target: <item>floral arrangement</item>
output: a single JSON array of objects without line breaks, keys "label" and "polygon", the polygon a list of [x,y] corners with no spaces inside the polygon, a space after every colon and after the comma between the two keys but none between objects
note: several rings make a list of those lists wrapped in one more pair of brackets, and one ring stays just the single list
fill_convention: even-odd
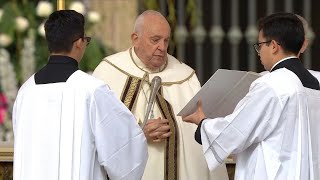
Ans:
[{"label": "floral arrangement", "polygon": [[4,121],[6,117],[7,107],[7,101],[6,96],[2,93],[0,93],[0,124],[4,124]]},{"label": "floral arrangement", "polygon": [[[6,132],[10,133],[11,127],[11,120],[10,120],[13,104],[19,87],[35,72],[46,64],[49,53],[47,49],[47,45],[45,39],[44,24],[47,17],[55,10],[56,4],[56,0],[16,0],[14,1],[0,2],[0,99],[0,141],[7,138],[1,137],[1,133],[4,137],[7,135],[2,132]],[[80,64],[80,69],[87,72],[92,70],[96,67],[103,57],[113,52],[110,47],[108,54],[105,45],[100,41],[94,37],[92,37],[93,39],[88,47],[84,56]],[[100,14],[94,11],[88,11],[89,9],[79,0],[70,1],[69,0],[66,5],[66,9],[72,9],[83,14],[86,18],[86,34],[89,35],[93,34],[92,27],[101,20]]]}]

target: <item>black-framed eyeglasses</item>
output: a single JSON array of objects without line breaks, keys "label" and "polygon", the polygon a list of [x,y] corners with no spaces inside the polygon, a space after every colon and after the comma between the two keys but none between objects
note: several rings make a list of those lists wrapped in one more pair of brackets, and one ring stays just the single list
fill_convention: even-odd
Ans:
[{"label": "black-framed eyeglasses", "polygon": [[273,40],[269,40],[269,41],[260,42],[253,44],[255,50],[259,55],[261,48],[262,44],[269,43]]},{"label": "black-framed eyeglasses", "polygon": [[86,40],[87,44],[86,43],[87,47],[90,43],[91,39],[91,37],[87,36],[83,36],[85,37],[80,37],[76,39],[73,41],[71,42],[73,43],[80,39],[80,38],[84,40]]}]

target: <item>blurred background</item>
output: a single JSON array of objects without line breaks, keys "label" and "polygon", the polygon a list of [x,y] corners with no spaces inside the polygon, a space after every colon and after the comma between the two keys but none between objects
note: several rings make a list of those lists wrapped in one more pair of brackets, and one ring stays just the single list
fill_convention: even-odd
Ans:
[{"label": "blurred background", "polygon": [[[263,68],[253,46],[256,42],[258,33],[256,23],[258,19],[271,13],[280,11],[291,12],[301,15],[309,22],[310,29],[306,34],[311,43],[301,59],[307,68],[320,71],[320,59],[319,42],[320,26],[319,15],[316,8],[320,6],[320,1],[313,0],[210,0],[65,0],[66,9],[73,9],[85,15],[86,19],[86,35],[94,37],[87,49],[80,66],[82,70],[91,73],[104,56],[128,49],[131,45],[130,37],[135,19],[138,14],[147,9],[154,9],[160,11],[168,20],[172,28],[170,47],[168,52],[195,69],[201,83],[205,83],[216,70],[220,68],[238,70],[261,72]],[[48,53],[44,35],[43,25],[49,14],[57,8],[56,0],[0,0],[0,141],[13,141],[12,133],[11,112],[15,97],[19,88],[33,73],[41,68],[47,61]]]}]

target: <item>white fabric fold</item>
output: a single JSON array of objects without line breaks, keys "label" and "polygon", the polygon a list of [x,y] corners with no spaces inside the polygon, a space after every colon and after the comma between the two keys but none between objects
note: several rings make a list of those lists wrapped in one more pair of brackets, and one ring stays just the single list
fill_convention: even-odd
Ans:
[{"label": "white fabric fold", "polygon": [[76,71],[65,83],[59,83],[36,85],[35,84],[33,75],[21,88],[14,106],[13,119],[15,140],[14,165],[14,179],[19,180],[54,180],[58,179],[87,180],[102,180],[106,179],[106,173],[113,180],[123,179],[137,180],[141,179],[146,163],[148,154],[146,140],[144,134],[131,113],[115,96],[104,83],[80,71]]}]

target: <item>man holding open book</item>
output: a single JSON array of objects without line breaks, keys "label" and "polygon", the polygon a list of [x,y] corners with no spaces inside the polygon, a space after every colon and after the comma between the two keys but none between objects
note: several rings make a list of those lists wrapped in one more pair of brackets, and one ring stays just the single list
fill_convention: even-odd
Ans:
[{"label": "man holding open book", "polygon": [[209,168],[213,170],[231,154],[236,155],[236,168],[235,179],[241,180],[260,179],[274,179],[278,180],[289,179],[319,179],[319,153],[319,143],[315,137],[319,134],[315,128],[320,114],[317,110],[320,104],[320,86],[316,78],[310,74],[297,57],[304,41],[304,30],[301,22],[293,13],[276,13],[259,20],[259,42],[254,46],[265,69],[271,72],[259,78],[252,83],[248,93],[237,105],[230,115],[213,119],[206,118],[201,102],[198,103],[198,108],[193,114],[183,117],[184,121],[197,124],[198,128],[195,135],[196,139],[203,147],[204,154]]}]

